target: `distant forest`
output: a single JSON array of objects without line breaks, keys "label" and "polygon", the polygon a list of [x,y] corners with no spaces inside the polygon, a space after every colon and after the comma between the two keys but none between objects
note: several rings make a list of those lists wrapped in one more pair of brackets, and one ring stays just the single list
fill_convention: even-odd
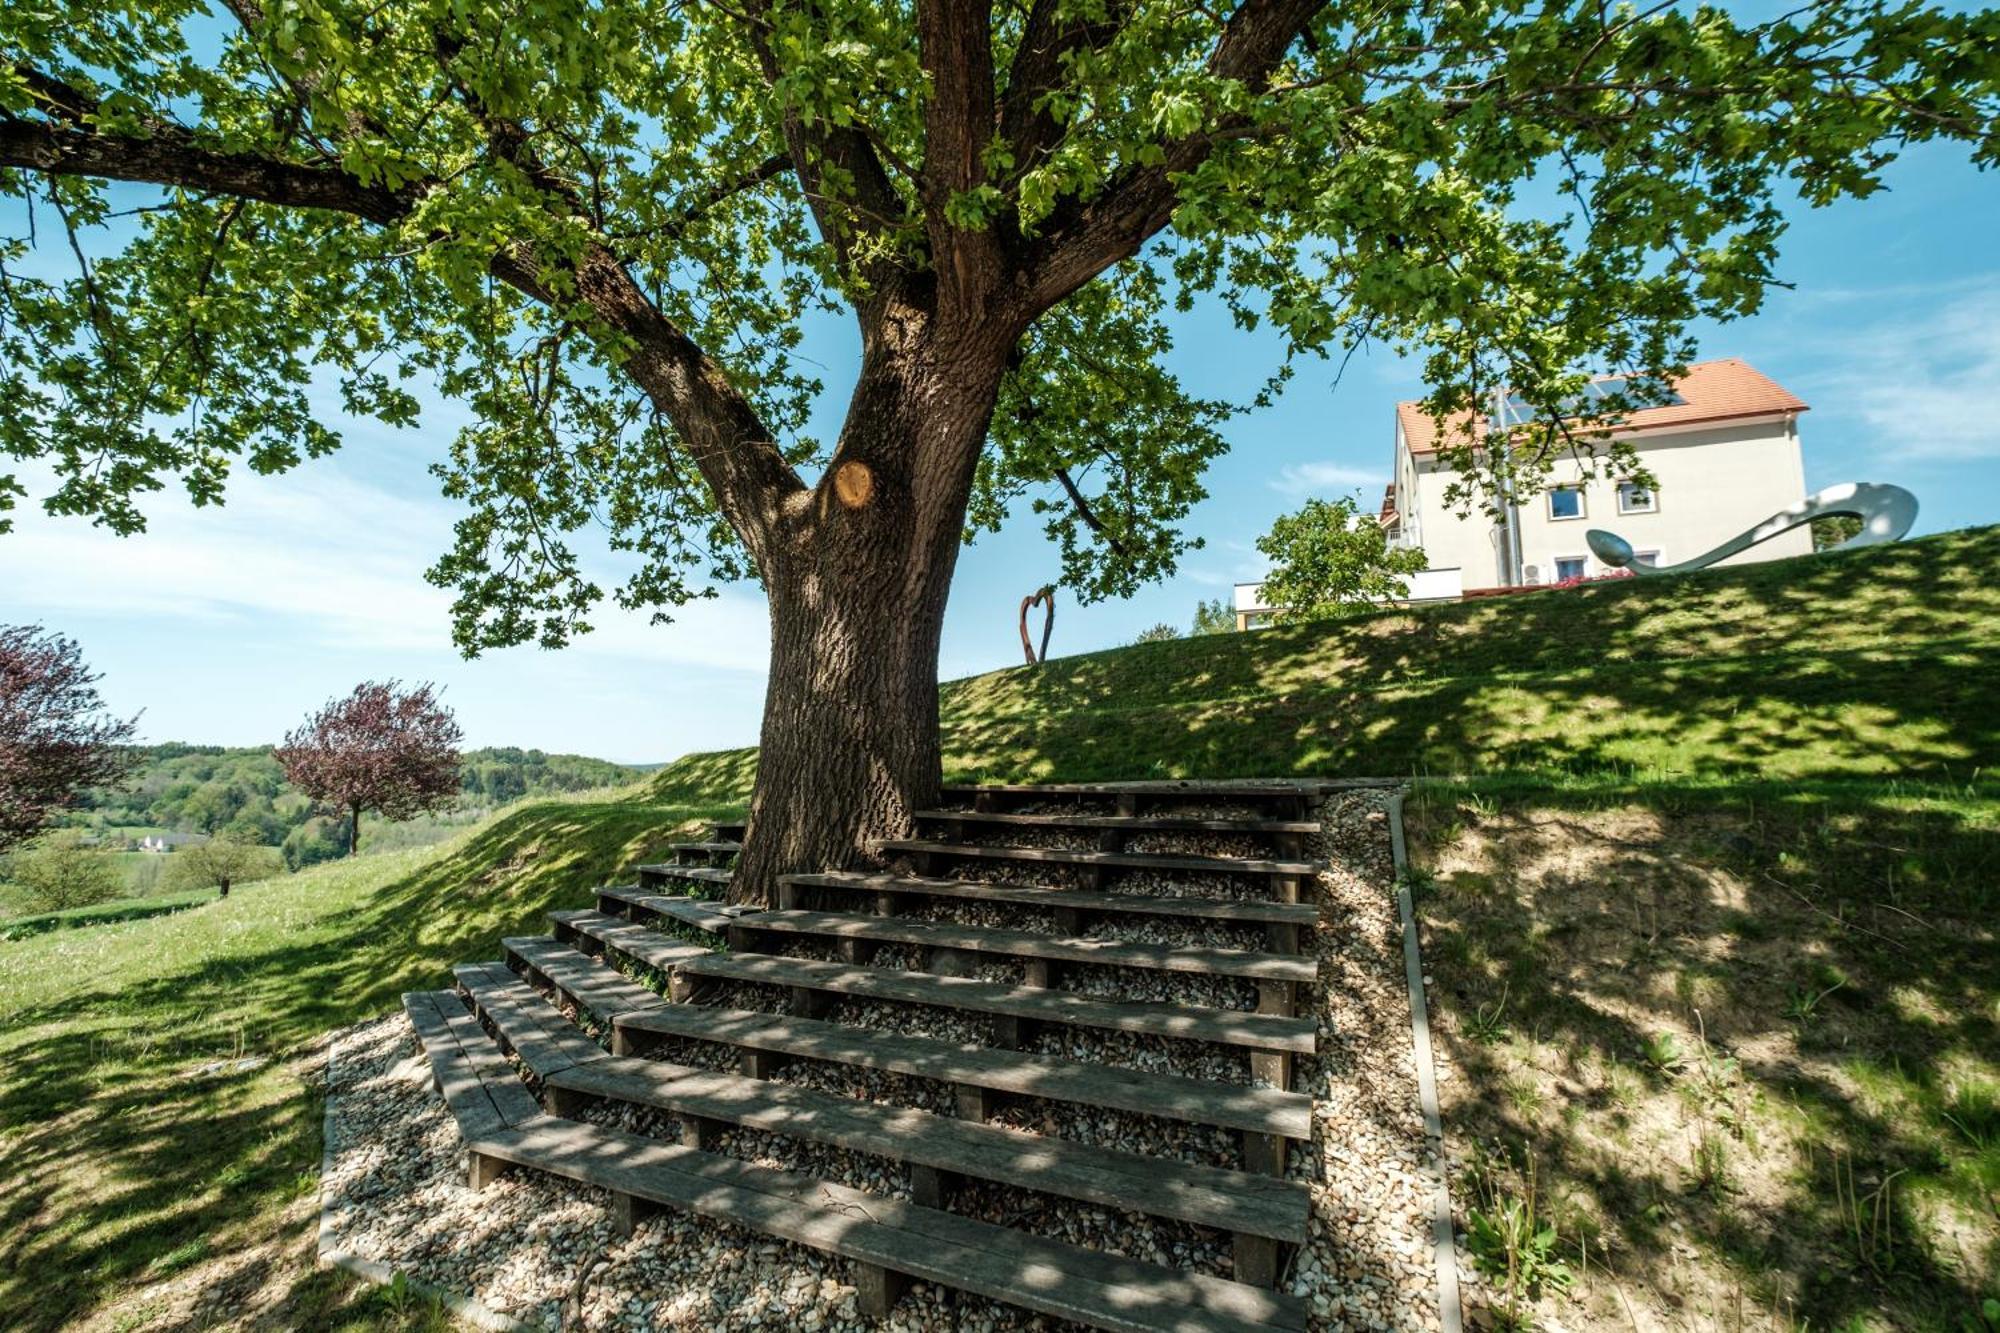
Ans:
[{"label": "distant forest", "polygon": [[[281,849],[290,869],[338,857],[345,847],[341,821],[315,811],[310,801],[285,783],[282,770],[268,748],[232,748],[171,743],[137,748],[143,759],[122,789],[91,791],[65,822],[89,828],[102,836],[159,831],[194,834],[231,833]],[[465,752],[461,769],[462,804],[468,811],[488,808],[523,798],[618,785],[633,780],[636,770],[598,759],[501,746]]]}]

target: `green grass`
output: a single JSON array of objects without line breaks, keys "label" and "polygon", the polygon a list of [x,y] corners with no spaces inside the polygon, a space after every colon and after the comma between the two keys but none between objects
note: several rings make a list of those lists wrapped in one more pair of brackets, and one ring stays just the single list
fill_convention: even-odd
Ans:
[{"label": "green grass", "polygon": [[[2000,792],[1876,783],[1720,788],[1539,786],[1514,779],[1418,785],[1408,808],[1439,1043],[1459,1076],[1446,1084],[1446,1134],[1507,1180],[1534,1161],[1556,1209],[1568,1257],[1594,1256],[1579,1299],[1600,1302],[1607,1324],[1625,1327],[1624,1299],[1674,1310],[1679,1291],[1693,1326],[1728,1326],[1739,1293],[1751,1319],[1811,1328],[1886,1327],[1965,1333],[1982,1300],[2000,1295],[2000,942],[1993,925],[2000,866]],[[1490,1016],[1504,994],[1508,1030],[1495,1036]]]},{"label": "green grass", "polygon": [[124,898],[88,906],[22,916],[0,921],[0,942],[17,940],[55,930],[101,926],[171,914],[212,901],[218,896],[213,890],[201,889],[162,894],[141,898]]},{"label": "green grass", "polygon": [[[350,1284],[299,1265],[320,1151],[314,1059],[324,1032],[394,1008],[402,991],[448,985],[452,962],[498,957],[501,936],[540,930],[547,911],[587,901],[588,892],[704,820],[739,812],[728,805],[668,805],[628,792],[615,799],[544,801],[518,807],[443,845],[336,863],[238,889],[227,899],[161,918],[52,932],[0,946],[0,1303],[9,1327],[56,1329],[177,1269],[257,1246],[271,1247],[273,1322],[286,1327],[371,1326],[392,1318]],[[266,1054],[273,1062],[249,1074],[192,1079],[187,1071],[208,1061]]]},{"label": "green grass", "polygon": [[1508,774],[1518,779],[1661,782],[1873,778],[1945,783],[1980,779],[2000,761],[2000,714],[1992,682],[2000,677],[2000,527],[1952,533],[1873,551],[1781,561],[1653,581],[1639,580],[1135,646],[953,681],[943,691],[947,774],[960,779],[1029,780],[1289,774],[1419,776]]},{"label": "green grass", "polygon": [[[946,768],[950,777],[1025,780],[1308,774],[1475,776],[1450,799],[1495,807],[1555,792],[1586,809],[1650,802],[1696,815],[1720,801],[1776,811],[1820,841],[1800,890],[1825,903],[1818,876],[1845,883],[1835,848],[1876,828],[1898,850],[1875,858],[1853,891],[1874,912],[1990,912],[1995,866],[1991,806],[2000,529],[1944,536],[1876,553],[1167,643],[1067,659],[951,683],[944,690]],[[402,990],[447,984],[451,963],[497,956],[502,935],[531,930],[702,820],[740,815],[755,771],[754,750],[688,756],[623,793],[516,805],[442,843],[325,865],[144,920],[125,902],[0,943],[0,1308],[9,1326],[46,1330],[81,1321],[128,1328],[179,1318],[153,1286],[173,1272],[196,1282],[232,1264],[256,1278],[243,1302],[267,1326],[431,1326],[435,1312],[402,1313],[307,1261],[320,1143],[315,1059],[327,1031],[393,1009]],[[1916,1117],[1954,1163],[1993,1132],[1993,1098],[1978,1069],[1935,1062],[1878,1091],[1906,1109],[1846,1118],[1799,1103],[1857,1141],[1884,1117]],[[1993,1042],[1992,985],[1969,979],[1990,962],[1990,932],[1926,985],[1955,976],[1953,1040]],[[1490,1048],[1533,1037],[1548,1016],[1527,1009],[1515,988]],[[1782,940],[1793,920],[1742,910],[1722,923],[1745,939]],[[1555,1113],[1551,1091],[1518,1080],[1494,1103]],[[191,1078],[193,1067],[246,1053],[271,1059],[250,1073]],[[1971,1179],[1950,1168],[1925,1187],[1957,1200]],[[1477,957],[1510,968],[1510,940],[1479,940]],[[1651,1095],[1623,1065],[1611,1077],[1627,1101]],[[1882,986],[1865,959],[1843,960],[1848,973]],[[1736,854],[1726,841],[1692,856]]]}]

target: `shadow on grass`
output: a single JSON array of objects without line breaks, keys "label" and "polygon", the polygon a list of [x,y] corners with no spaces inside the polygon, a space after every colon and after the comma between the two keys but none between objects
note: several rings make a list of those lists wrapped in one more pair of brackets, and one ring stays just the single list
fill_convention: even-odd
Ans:
[{"label": "shadow on grass", "polygon": [[943,704],[947,771],[954,777],[1029,780],[1200,776],[1644,772],[1711,777],[1900,774],[1936,781],[1966,779],[2000,761],[2000,716],[1991,687],[2000,659],[2000,527],[1839,556],[1803,558],[1652,581],[1635,580],[1138,646],[998,672],[946,685]]},{"label": "shadow on grass", "polygon": [[[548,911],[583,904],[620,870],[656,856],[700,821],[741,813],[730,807],[688,808],[642,804],[545,803],[523,807],[399,879],[354,895],[350,907],[311,914],[269,946],[238,944],[222,919],[204,913],[202,943],[183,964],[153,962],[7,1015],[0,1048],[0,1303],[9,1328],[56,1329],[111,1297],[233,1249],[256,1220],[315,1186],[320,1154],[320,1109],[313,1052],[320,1033],[394,1009],[403,991],[449,986],[452,964],[497,957],[505,935],[543,932]],[[297,1262],[282,1324],[345,1296]],[[191,1077],[191,1065],[246,1054],[286,1059],[243,1076]],[[258,885],[232,896],[229,911],[256,914]],[[46,937],[11,948],[48,948],[60,941]]]},{"label": "shadow on grass", "polygon": [[[1991,925],[2000,852],[2000,805],[1872,796],[1651,796],[1588,802],[1553,792],[1468,793],[1441,786],[1422,789],[1412,808],[1415,839],[1443,875],[1419,881],[1427,967],[1436,975],[1442,1046],[1458,1074],[1447,1086],[1447,1135],[1510,1179],[1531,1156],[1566,1241],[1608,1258],[1625,1292],[1671,1309],[1709,1297],[1725,1310],[1730,1284],[1801,1327],[1848,1327],[1855,1319],[1958,1332],[2000,1276],[2000,950]],[[1676,1252],[1691,1243],[1707,1268],[1690,1278]]]},{"label": "shadow on grass", "polygon": [[121,900],[86,908],[24,916],[0,922],[0,943],[16,941],[59,930],[99,926],[148,919],[197,908],[215,900],[214,893],[202,891],[198,893],[165,895],[159,897]]}]

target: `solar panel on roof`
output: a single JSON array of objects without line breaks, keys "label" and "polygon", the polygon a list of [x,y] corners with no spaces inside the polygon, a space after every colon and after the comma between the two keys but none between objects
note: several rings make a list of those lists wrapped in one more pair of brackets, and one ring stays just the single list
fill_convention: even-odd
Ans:
[{"label": "solar panel on roof", "polygon": [[[1655,387],[1649,391],[1628,390],[1629,381],[1625,376],[1590,382],[1579,395],[1562,409],[1560,416],[1570,418],[1593,414],[1607,400],[1621,395],[1629,399],[1631,410],[1685,405],[1686,399],[1669,387]],[[1518,393],[1505,399],[1503,427],[1511,427],[1531,423],[1545,414]]]}]

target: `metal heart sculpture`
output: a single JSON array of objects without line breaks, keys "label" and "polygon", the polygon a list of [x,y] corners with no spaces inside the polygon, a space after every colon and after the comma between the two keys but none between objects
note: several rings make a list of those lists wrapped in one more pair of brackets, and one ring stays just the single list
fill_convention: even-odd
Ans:
[{"label": "metal heart sculpture", "polygon": [[1667,566],[1637,564],[1631,543],[1609,531],[1594,529],[1585,533],[1588,546],[1602,563],[1643,576],[1681,573],[1705,568],[1749,548],[1822,517],[1851,516],[1861,520],[1861,530],[1854,536],[1826,550],[1830,553],[1901,540],[1913,527],[1919,509],[1916,497],[1909,491],[1896,485],[1873,483],[1846,483],[1824,489],[1694,559]]},{"label": "metal heart sculpture", "polygon": [[[1026,663],[1032,665],[1046,658],[1054,617],[1054,585],[1044,585],[1041,589],[1021,601],[1019,627]],[[1042,632],[1039,659],[1029,636],[1028,617],[1031,607],[1039,603],[1045,605],[1045,618]]]}]

